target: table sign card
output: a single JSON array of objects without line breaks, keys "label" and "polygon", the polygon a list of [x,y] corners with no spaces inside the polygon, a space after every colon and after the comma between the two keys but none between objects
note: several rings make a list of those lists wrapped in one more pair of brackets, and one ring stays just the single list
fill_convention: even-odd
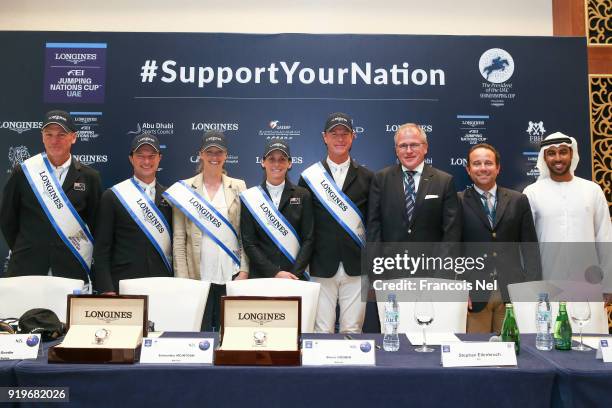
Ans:
[{"label": "table sign card", "polygon": [[140,361],[142,363],[166,364],[171,363],[188,363],[213,364],[214,338],[144,338],[142,347]]},{"label": "table sign card", "polygon": [[443,343],[441,346],[441,355],[443,367],[467,367],[490,366],[517,366],[515,350],[513,342],[462,342],[460,343]]},{"label": "table sign card", "polygon": [[375,366],[375,344],[374,340],[332,340],[304,339],[302,349],[302,365],[307,366],[317,366],[336,365]]},{"label": "table sign card", "polygon": [[612,337],[608,338],[601,338],[599,341],[599,347],[597,348],[596,359],[603,359],[603,363],[608,363],[612,362]]},{"label": "table sign card", "polygon": [[37,357],[40,344],[40,334],[7,334],[5,335],[0,335],[0,360],[36,359]]}]

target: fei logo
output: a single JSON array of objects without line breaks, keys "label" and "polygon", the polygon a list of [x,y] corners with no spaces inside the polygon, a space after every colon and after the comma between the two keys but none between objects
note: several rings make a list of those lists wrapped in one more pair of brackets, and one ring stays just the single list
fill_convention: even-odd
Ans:
[{"label": "fei logo", "polygon": [[511,55],[505,50],[498,48],[493,48],[484,52],[481,56],[479,62],[479,69],[482,76],[488,81],[492,83],[503,83],[510,79],[514,71],[514,61]]}]

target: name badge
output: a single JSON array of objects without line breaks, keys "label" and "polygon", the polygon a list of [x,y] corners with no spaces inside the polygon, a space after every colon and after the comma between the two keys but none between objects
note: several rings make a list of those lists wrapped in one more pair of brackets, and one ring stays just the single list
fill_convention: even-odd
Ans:
[{"label": "name badge", "polygon": [[142,343],[140,362],[143,363],[164,364],[189,363],[212,364],[213,360],[214,338],[144,338]]},{"label": "name badge", "polygon": [[73,186],[74,190],[77,191],[86,191],[86,184],[84,183],[79,182],[75,182]]},{"label": "name badge", "polygon": [[297,197],[291,197],[289,203],[291,205],[297,205],[301,204],[301,198]]},{"label": "name badge", "polygon": [[316,339],[309,340],[303,340],[302,355],[302,365],[307,366],[325,366],[329,365],[358,366],[375,366],[375,344],[374,340],[320,340]]},{"label": "name badge", "polygon": [[608,338],[606,339],[600,339],[599,344],[596,355],[596,359],[603,359],[603,363],[612,363],[612,338]]},{"label": "name badge", "polygon": [[6,335],[0,335],[0,360],[11,360],[32,359],[36,359],[37,357],[40,344],[40,334],[8,334]]},{"label": "name badge", "polygon": [[466,367],[489,366],[517,366],[514,342],[458,342],[456,343],[443,343],[441,346],[441,355],[443,367]]}]

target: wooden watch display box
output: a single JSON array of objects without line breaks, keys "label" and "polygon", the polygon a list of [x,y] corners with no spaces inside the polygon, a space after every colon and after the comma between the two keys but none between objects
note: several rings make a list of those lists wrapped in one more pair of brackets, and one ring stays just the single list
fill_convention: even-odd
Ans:
[{"label": "wooden watch display box", "polygon": [[215,365],[300,365],[301,307],[301,297],[224,296],[221,302],[221,320],[220,345],[215,351]]},{"label": "wooden watch display box", "polygon": [[144,295],[124,295],[118,296],[96,295],[68,295],[67,310],[67,326],[68,332],[61,343],[49,348],[48,359],[49,363],[134,363],[138,358],[143,337],[147,337],[148,303],[148,297]]}]

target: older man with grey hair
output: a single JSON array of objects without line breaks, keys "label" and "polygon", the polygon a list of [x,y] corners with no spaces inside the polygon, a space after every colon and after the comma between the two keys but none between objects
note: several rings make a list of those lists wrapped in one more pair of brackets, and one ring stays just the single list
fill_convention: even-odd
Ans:
[{"label": "older man with grey hair", "polygon": [[394,136],[395,150],[399,163],[385,168],[375,174],[370,188],[367,231],[368,242],[459,242],[461,237],[461,214],[456,190],[452,176],[425,163],[425,157],[428,152],[427,136],[421,127],[412,122],[399,127]]}]

